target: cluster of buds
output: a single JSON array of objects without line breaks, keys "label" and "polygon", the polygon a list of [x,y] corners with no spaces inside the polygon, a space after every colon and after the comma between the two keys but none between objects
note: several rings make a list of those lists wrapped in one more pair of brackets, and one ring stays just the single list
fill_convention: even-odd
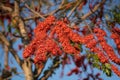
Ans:
[{"label": "cluster of buds", "polygon": [[53,16],[48,16],[50,17],[46,18],[46,20],[42,22],[39,22],[39,23],[35,29],[34,30],[35,37],[34,38],[31,42],[25,49],[23,53],[23,57],[26,58],[31,56],[34,55],[34,62],[37,63],[45,62],[47,58],[47,55],[49,55],[48,53],[53,53],[49,56],[54,55],[61,55],[62,52],[59,47],[57,43],[54,39],[48,37],[48,32],[51,28],[54,23],[53,22],[55,21],[55,17]]},{"label": "cluster of buds", "polygon": [[97,36],[97,38],[101,38],[99,37],[98,36],[98,32],[96,31],[100,31],[101,33],[101,35],[106,35],[104,31],[103,33],[102,30],[98,28],[94,28],[94,34],[90,34],[86,36],[83,38],[83,42],[86,46],[86,47],[90,49],[90,51],[96,53],[98,57],[102,63],[108,63],[108,59],[101,48],[98,46],[97,47],[98,41],[99,40],[94,37]]},{"label": "cluster of buds", "polygon": [[[25,58],[29,57],[34,58],[34,62],[37,63],[41,63],[46,61],[49,56],[58,56],[63,54],[61,53],[65,53],[74,55],[76,67],[80,67],[80,64],[81,66],[80,60],[82,60],[80,54],[80,49],[78,49],[78,45],[77,44],[81,44],[86,46],[86,47],[90,49],[90,51],[96,53],[98,57],[102,63],[109,63],[109,59],[110,60],[118,64],[120,64],[120,60],[115,53],[113,49],[107,42],[105,38],[106,34],[107,33],[103,30],[99,28],[95,28],[93,29],[93,33],[91,33],[85,36],[80,35],[78,31],[80,31],[77,29],[76,31],[71,28],[68,26],[69,22],[66,18],[64,19],[59,20],[57,19],[53,16],[48,16],[44,21],[40,22],[34,30],[34,38],[31,42],[25,49],[23,53],[23,57]],[[114,32],[115,31],[117,30],[117,32],[112,34],[111,36],[114,40],[116,44],[118,49],[120,50],[120,45],[119,30],[115,28]],[[78,73],[79,72],[77,68],[76,68],[69,74],[75,73],[73,72]],[[115,69],[113,65],[113,71],[117,74],[119,75],[120,73],[118,72],[116,72],[116,67]],[[76,44],[75,45],[72,45],[71,42],[71,41]]]},{"label": "cluster of buds", "polygon": [[106,36],[106,34],[104,30],[98,28],[94,30],[94,32],[96,35],[98,39],[98,41],[104,52],[108,55],[109,59],[118,64],[120,64],[120,60],[115,53],[113,49],[106,41],[104,37]]},{"label": "cluster of buds", "polygon": [[120,53],[120,29],[118,28],[113,28],[113,34],[112,32],[111,37],[114,41],[118,50],[119,55]]},{"label": "cluster of buds", "polygon": [[111,68],[114,72],[116,74],[120,77],[120,71],[116,66],[112,64],[111,67]]},{"label": "cluster of buds", "polygon": [[47,57],[48,55],[53,56],[57,56],[62,54],[63,53],[75,54],[79,54],[80,52],[80,50],[76,49],[76,46],[72,46],[71,44],[71,40],[74,41],[76,41],[79,37],[79,35],[78,34],[73,32],[73,30],[69,27],[67,25],[67,21],[63,20],[57,20],[54,16],[50,16],[47,18],[42,22],[39,22],[39,23],[35,29],[34,28],[34,33],[35,37],[34,38],[31,42],[25,49],[23,53],[23,57],[25,58],[30,57],[33,55],[34,55],[34,62],[37,63],[45,62],[48,57]]}]

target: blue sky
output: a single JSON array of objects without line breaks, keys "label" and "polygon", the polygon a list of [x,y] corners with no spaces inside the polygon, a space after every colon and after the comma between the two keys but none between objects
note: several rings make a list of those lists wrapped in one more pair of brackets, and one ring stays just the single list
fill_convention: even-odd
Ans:
[{"label": "blue sky", "polygon": [[[56,74],[52,74],[54,75],[47,80],[77,80],[79,78],[78,75],[73,74],[72,76],[66,76],[67,74],[70,70],[71,69],[75,67],[75,65],[73,64],[69,64],[71,65],[66,65],[64,71],[64,75],[61,79],[60,75],[62,70],[61,66],[60,69],[59,67],[56,71],[55,70]],[[21,73],[20,74],[18,77],[18,75],[14,75],[12,78],[12,80],[25,80],[25,78],[23,74],[23,71],[22,70],[16,62],[12,55],[10,53],[9,55],[9,61],[10,67],[17,67],[17,71]],[[113,73],[112,72],[113,76],[112,77],[108,77],[101,71],[100,70],[101,76],[103,79],[104,80],[120,80],[120,78],[116,75]],[[3,52],[1,45],[0,47],[0,59],[1,57],[0,62],[1,63],[5,62],[4,61],[4,56],[3,58],[4,54],[3,55],[4,51]],[[18,46],[17,48],[18,44],[21,44],[21,40],[19,38],[19,41],[18,39],[14,45],[14,47],[17,51],[18,49]],[[47,69],[47,67],[51,64],[52,64],[50,60],[47,62],[47,66],[44,68]],[[21,58],[22,56],[22,52],[23,50],[19,51],[18,52],[18,54]],[[99,70],[97,69],[95,69],[94,72],[95,73],[99,72]],[[84,79],[85,75],[85,74],[81,74],[81,75]],[[5,27],[7,27],[7,22],[4,23]],[[2,70],[4,66],[2,64],[1,66]],[[86,14],[87,10],[86,8],[85,11],[82,12],[85,12]],[[119,3],[116,3],[113,5],[117,4]],[[89,69],[88,72],[90,72]],[[117,1],[119,0],[115,0]],[[34,27],[34,24],[33,25]]]}]

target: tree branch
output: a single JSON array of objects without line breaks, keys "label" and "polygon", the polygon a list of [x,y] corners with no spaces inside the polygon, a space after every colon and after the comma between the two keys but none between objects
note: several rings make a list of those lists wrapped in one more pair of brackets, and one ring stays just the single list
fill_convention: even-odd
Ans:
[{"label": "tree branch", "polygon": [[28,44],[29,40],[27,33],[27,29],[26,31],[24,23],[19,14],[20,13],[19,10],[19,5],[15,0],[14,5],[14,11],[12,17],[18,22],[18,26],[20,31],[20,35],[21,33],[23,43],[26,45]]},{"label": "tree branch", "polygon": [[5,6],[1,3],[0,4],[0,10],[7,11],[8,12],[12,12],[14,10],[12,8]]},{"label": "tree branch", "polygon": [[[25,3],[26,4],[24,4],[26,8],[27,8],[36,15],[37,15],[43,19],[45,19],[45,17],[40,14],[32,9]],[[21,0],[21,2],[24,2],[24,0]]]},{"label": "tree branch", "polygon": [[[20,11],[19,4],[17,1],[14,1],[14,11],[12,17],[18,22],[18,26],[20,31],[20,33],[22,37],[22,42],[24,43],[25,47],[26,47],[29,41],[29,39],[27,33],[27,29],[26,31],[24,23],[20,16],[20,12],[18,11]],[[33,75],[32,68],[32,64],[30,60],[30,58],[26,58],[28,59],[24,59],[23,64],[21,66],[25,74],[25,76],[26,80],[33,80]]]},{"label": "tree branch", "polygon": [[77,3],[70,12],[67,17],[70,17],[74,11],[79,5],[83,0],[78,1],[80,2],[75,2]]},{"label": "tree branch", "polygon": [[10,43],[0,31],[0,39],[8,48],[17,62],[20,66],[21,65],[21,61],[22,62],[18,55],[17,54],[12,47]]},{"label": "tree branch", "polygon": [[92,10],[93,11],[89,11],[88,13],[81,17],[81,20],[84,20],[92,14],[100,8],[98,7],[102,7],[100,6],[104,4],[106,0],[102,0],[102,2],[101,2],[95,6]]},{"label": "tree branch", "polygon": [[60,62],[59,57],[55,57],[53,60],[53,64],[49,69],[39,80],[46,80],[53,74],[55,69],[58,68],[61,63],[61,60]]},{"label": "tree branch", "polygon": [[41,64],[37,64],[36,63],[34,72],[35,76],[34,74],[35,79],[39,79],[38,78],[43,71],[43,70],[45,67],[49,57],[49,56],[48,54],[47,60],[44,64],[44,66],[41,62]]},{"label": "tree branch", "polygon": [[[95,6],[92,10],[93,11],[89,11],[88,13],[81,17],[81,20],[84,20],[92,14],[100,8],[98,7],[102,7],[100,6],[104,4],[106,0],[102,0],[102,2],[101,2]],[[67,3],[66,5],[61,4],[58,8],[58,9],[55,10],[49,13],[50,14],[43,15],[44,17],[50,15],[51,15],[66,7]],[[38,18],[40,18],[40,16],[36,15],[36,16],[25,18],[24,19],[24,20],[28,20]],[[73,2],[69,3],[71,4],[75,3]],[[74,9],[73,10],[74,12]],[[69,14],[70,16],[70,13]]]},{"label": "tree branch", "polygon": [[38,79],[38,78],[42,72],[44,68],[46,65],[41,64],[43,65],[37,64],[35,66],[34,74],[34,78],[35,80]]},{"label": "tree branch", "polygon": [[[65,8],[68,4],[72,4],[71,5],[75,3],[76,2],[71,2],[67,4],[63,4],[65,3],[65,0],[62,0],[61,4],[59,6],[56,10],[54,10],[51,12],[47,14],[43,15],[45,17],[49,15],[53,15],[53,14],[58,12],[59,11],[63,9],[65,9]],[[40,18],[40,16],[36,15],[31,17],[25,18],[24,19],[24,20],[28,20],[38,18]]]},{"label": "tree branch", "polygon": [[5,44],[4,46],[3,44],[5,53],[4,58],[5,56],[4,61],[4,66],[6,66],[7,68],[8,64],[8,55],[9,51],[7,46]]},{"label": "tree branch", "polygon": [[23,74],[23,72],[19,72],[19,73],[14,74],[11,76],[7,78],[6,78],[2,80],[9,80],[13,77],[17,75]]}]

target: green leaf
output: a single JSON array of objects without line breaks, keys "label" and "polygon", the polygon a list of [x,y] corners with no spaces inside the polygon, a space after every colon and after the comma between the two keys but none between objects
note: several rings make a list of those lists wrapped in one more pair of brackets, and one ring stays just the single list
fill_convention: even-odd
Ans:
[{"label": "green leaf", "polygon": [[111,77],[111,70],[109,69],[105,69],[105,72],[108,77]]},{"label": "green leaf", "polygon": [[82,53],[83,49],[82,48],[82,44],[78,44],[78,46]]},{"label": "green leaf", "polygon": [[9,24],[7,28],[9,33],[10,31],[11,33],[11,26]]},{"label": "green leaf", "polygon": [[105,63],[105,66],[107,69],[111,69],[111,65],[109,63]]},{"label": "green leaf", "polygon": [[93,67],[100,69],[100,65],[97,63],[93,63]]},{"label": "green leaf", "polygon": [[98,56],[96,55],[94,55],[92,56],[95,61],[99,61]]},{"label": "green leaf", "polygon": [[20,34],[19,30],[17,29],[15,29],[14,34]]},{"label": "green leaf", "polygon": [[111,71],[110,64],[108,63],[104,63],[106,64],[102,64],[102,69],[105,74],[109,77],[110,77],[112,72]]},{"label": "green leaf", "polygon": [[91,54],[87,54],[87,58],[90,59],[91,58]]}]

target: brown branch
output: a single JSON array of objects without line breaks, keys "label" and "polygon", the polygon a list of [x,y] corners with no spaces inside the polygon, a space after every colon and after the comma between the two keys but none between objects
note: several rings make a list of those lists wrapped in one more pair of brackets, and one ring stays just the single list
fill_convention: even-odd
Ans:
[{"label": "brown branch", "polygon": [[12,8],[6,6],[1,3],[0,4],[0,10],[7,11],[8,12],[12,12],[13,11]]},{"label": "brown branch", "polygon": [[38,79],[39,75],[43,72],[43,70],[45,67],[49,57],[51,56],[49,55],[47,55],[47,59],[44,63],[43,65],[43,63],[39,64],[36,64],[35,67],[34,73],[35,75],[34,76],[35,80]]},{"label": "brown branch", "polygon": [[24,21],[31,20],[36,18],[40,18],[40,16],[34,15],[36,16],[32,16],[25,18],[24,17]]},{"label": "brown branch", "polygon": [[26,4],[25,5],[26,9],[27,8],[36,15],[37,15],[43,19],[45,19],[45,17],[41,15],[39,15],[41,14],[37,12],[32,9]]},{"label": "brown branch", "polygon": [[47,74],[46,72],[39,80],[47,80],[53,73],[56,68],[58,68],[61,63],[61,60],[60,62],[59,57],[55,57],[54,61],[53,59],[53,64],[50,68],[48,72],[47,70]]},{"label": "brown branch", "polygon": [[20,66],[21,64],[21,60],[17,54],[12,47],[10,43],[0,31],[0,39],[8,48],[17,62]]},{"label": "brown branch", "polygon": [[26,58],[28,59],[24,59],[24,61],[22,65],[22,68],[24,72],[26,80],[34,80],[33,74],[34,75],[32,71],[32,64],[30,60],[30,58]]},{"label": "brown branch", "polygon": [[[46,18],[39,13],[32,9],[25,3],[26,4],[24,4],[26,8],[27,8],[33,13],[36,15],[37,15],[41,18],[44,19]],[[21,0],[21,2],[24,2],[24,0]]]},{"label": "brown branch", "polygon": [[88,28],[88,30],[91,31],[89,32],[93,34],[93,32],[90,26],[88,25],[86,21],[84,21],[84,23]]},{"label": "brown branch", "polygon": [[95,6],[92,10],[93,11],[89,11],[88,13],[81,17],[81,20],[84,20],[88,17],[99,9],[99,7],[102,7],[100,6],[104,4],[106,0],[102,0],[102,2],[101,2]]},{"label": "brown branch", "polygon": [[[60,10],[64,7],[66,6],[63,6],[63,5],[65,1],[66,0],[62,0],[61,4],[59,5],[58,9],[55,10],[45,15],[42,16],[45,17],[49,15],[52,15]],[[32,16],[27,18],[24,18],[25,22],[27,20],[35,19],[36,18],[40,18],[41,17],[40,13],[39,15]],[[26,7],[29,9],[30,9],[28,5],[26,3]],[[35,13],[35,11],[32,12]],[[22,0],[22,2],[23,2],[23,1]],[[39,3],[40,5],[40,2]]]},{"label": "brown branch", "polygon": [[78,1],[80,2],[75,2],[77,3],[70,12],[67,17],[70,17],[75,10],[83,0]]},{"label": "brown branch", "polygon": [[38,5],[37,9],[38,7],[38,12],[39,12],[42,5],[42,4],[41,0],[38,0]]},{"label": "brown branch", "polygon": [[[22,42],[24,43],[25,47],[26,47],[29,41],[29,39],[27,33],[27,29],[26,31],[24,23],[20,16],[20,12],[18,11],[20,11],[19,4],[17,1],[14,1],[14,11],[12,17],[18,22],[18,26],[20,31],[20,33],[22,37]],[[26,60],[25,58],[21,66],[24,72],[26,80],[33,80],[33,75],[32,68],[32,64],[30,60],[30,58],[27,58]]]},{"label": "brown branch", "polygon": [[[65,9],[65,8],[68,4],[72,4],[71,5],[77,2],[71,2],[67,4],[63,4],[65,3],[65,0],[62,0],[61,4],[59,6],[56,10],[52,10],[54,11],[47,13],[49,14],[41,15],[45,17],[51,15],[53,15],[53,14],[58,12],[59,11],[63,9]],[[29,18],[24,18],[24,20],[29,20],[37,18],[40,18],[40,16],[36,15],[35,16],[27,17]]]},{"label": "brown branch", "polygon": [[20,31],[20,35],[21,33],[23,43],[26,45],[28,44],[29,40],[27,33],[27,29],[26,31],[24,23],[19,14],[20,12],[19,13],[20,8],[19,10],[19,5],[15,0],[14,5],[14,11],[12,15],[13,18],[18,22],[18,26]]},{"label": "brown branch", "polygon": [[[97,11],[99,7],[102,7],[100,6],[104,4],[106,0],[102,0],[102,2],[101,2],[95,6],[92,10],[93,11],[89,11],[88,13],[81,17],[81,20],[85,20],[87,18],[92,14]],[[66,9],[64,8],[68,5],[67,4],[65,5],[62,4],[58,7],[59,8],[45,15],[42,15],[45,17],[49,15],[51,15],[59,11],[59,10]],[[24,19],[24,20],[28,20],[38,18],[40,18],[40,16],[36,15],[36,16],[25,18]],[[69,4],[72,4],[76,2],[70,2]],[[73,10],[74,12],[74,9]]]},{"label": "brown branch", "polygon": [[52,15],[65,7],[67,5],[64,5],[65,1],[66,0],[62,0],[61,4],[59,6],[56,10],[53,11],[48,14],[45,15]]},{"label": "brown branch", "polygon": [[23,72],[19,72],[19,73],[14,74],[11,76],[4,79],[2,80],[9,80],[13,77],[17,75],[23,74]]},{"label": "brown branch", "polygon": [[3,43],[4,41],[4,43],[6,46],[10,46],[10,44],[3,34],[0,32],[0,39]]},{"label": "brown branch", "polygon": [[8,55],[9,51],[7,46],[5,44],[4,46],[3,44],[5,53],[4,58],[5,56],[4,61],[4,66],[7,67],[8,65]]},{"label": "brown branch", "polygon": [[34,78],[35,80],[39,78],[37,77],[39,77],[43,70],[46,65],[41,64],[40,66],[40,64],[36,64],[35,67],[34,74]]},{"label": "brown branch", "polygon": [[51,76],[53,72],[60,63],[56,63],[58,64],[54,64],[52,68],[49,70],[47,74],[43,76],[40,80],[47,80],[50,76],[50,74]]}]

